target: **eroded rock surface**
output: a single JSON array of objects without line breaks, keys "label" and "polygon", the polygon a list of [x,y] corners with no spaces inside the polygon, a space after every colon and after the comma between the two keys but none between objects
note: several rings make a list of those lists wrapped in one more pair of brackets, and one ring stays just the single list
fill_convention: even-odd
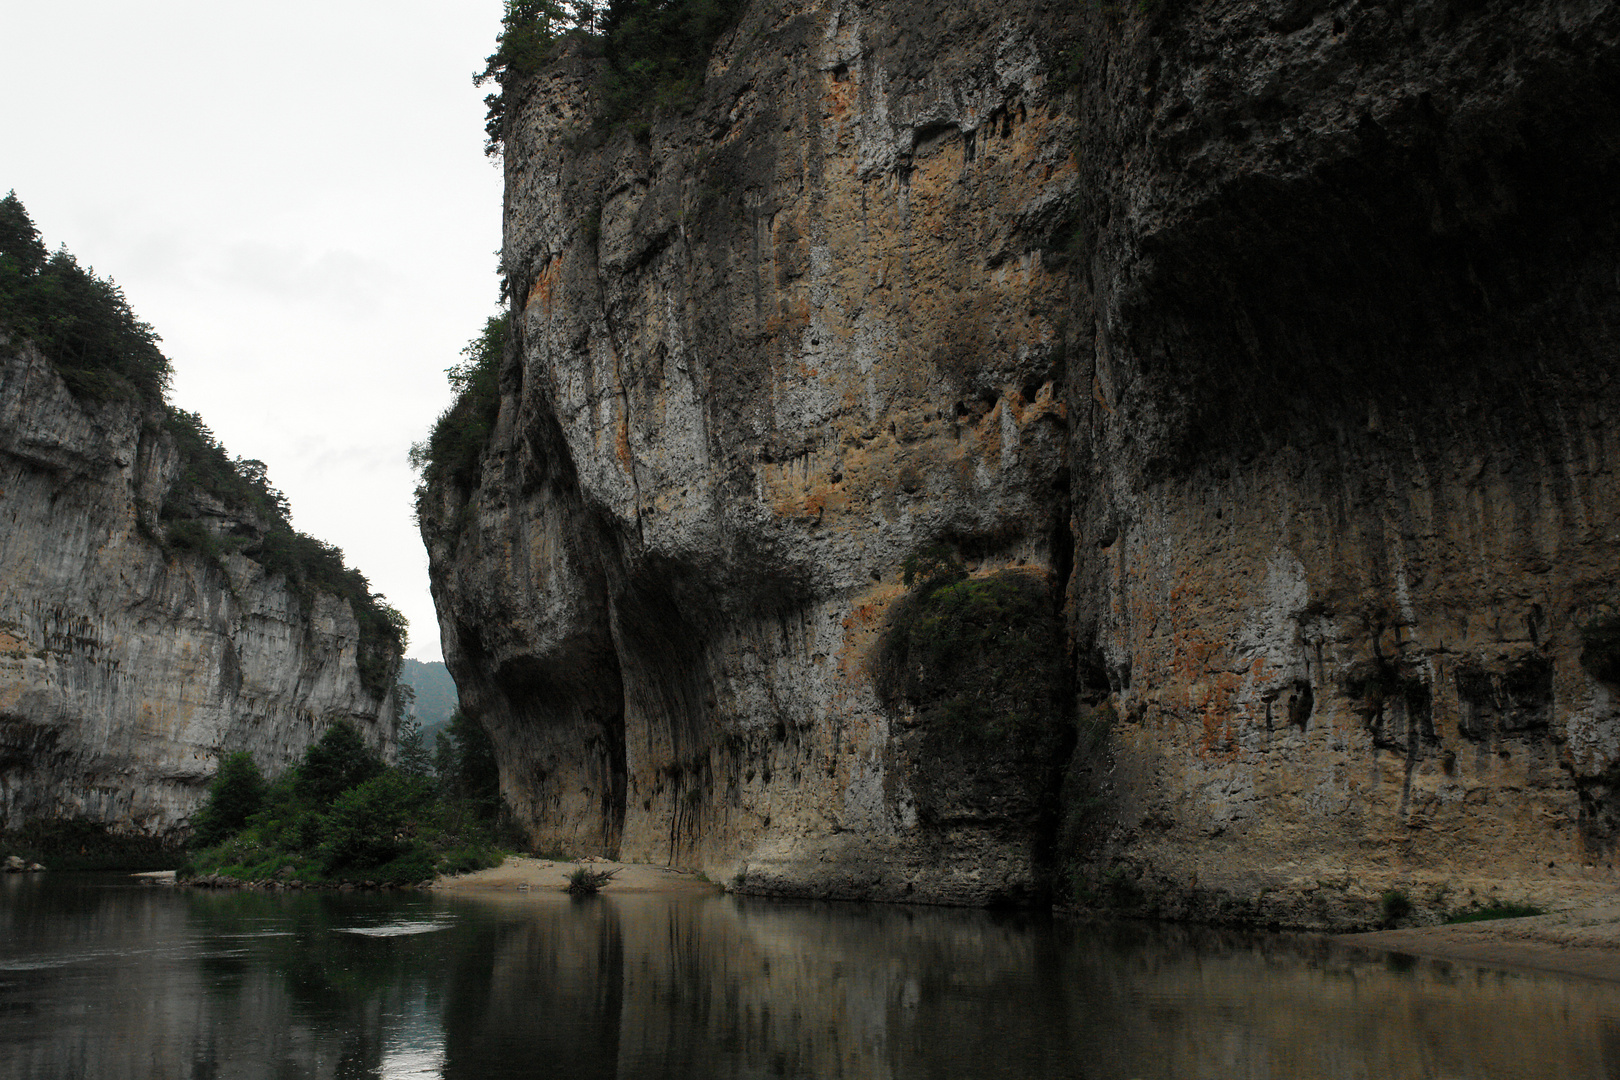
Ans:
[{"label": "eroded rock surface", "polygon": [[1117,709],[1107,849],[1128,881],[1175,911],[1305,923],[1352,921],[1386,889],[1401,889],[1427,910],[1445,910],[1467,888],[1501,888],[1544,900],[1613,884],[1615,685],[1596,676],[1582,637],[1612,618],[1620,595],[1620,506],[1616,486],[1616,132],[1620,130],[1620,14],[1608,3],[1162,4],[1150,18],[1092,22],[1081,110],[1086,264],[1081,303],[1090,371],[1071,378],[1077,507],[1076,641],[1094,648],[1092,687]]},{"label": "eroded rock surface", "polygon": [[[1609,883],[1620,740],[1613,695],[1584,641],[1620,604],[1615,476],[1617,12],[1605,2],[1177,2],[1087,5],[761,1],[715,52],[704,97],[692,112],[603,138],[589,130],[592,61],[571,53],[525,85],[509,87],[505,262],[519,318],[497,425],[475,490],[431,490],[423,514],[447,656],[464,701],[495,734],[506,794],[537,845],[672,862],[756,891],[976,903],[1038,895],[1052,878],[1078,881],[1081,898],[1191,915],[1324,926],[1372,920],[1380,891],[1407,888],[1420,906],[1445,907],[1446,887],[1509,882],[1528,898]],[[871,660],[900,597],[903,560],[933,544],[951,549],[978,581],[1012,570],[1042,579],[1065,617],[1063,712],[1082,737],[1045,751],[1068,776],[1025,799],[945,780],[926,694],[879,700]]]},{"label": "eroded rock surface", "polygon": [[[0,828],[37,820],[82,819],[133,832],[162,836],[184,826],[224,754],[250,750],[262,768],[273,773],[294,759],[337,718],[353,722],[376,746],[393,746],[392,695],[381,700],[362,685],[355,660],[360,634],[349,605],[319,591],[303,599],[242,554],[228,557],[224,569],[196,554],[165,553],[150,529],[180,463],[153,415],[130,403],[85,404],[71,395],[45,359],[30,347],[0,343]],[[248,522],[220,522],[220,528],[253,526]]]},{"label": "eroded rock surface", "polygon": [[1060,396],[1070,277],[1043,256],[1075,191],[1071,110],[1045,74],[1043,28],[988,4],[766,5],[751,10],[715,60],[709,92],[697,113],[583,145],[590,61],[568,58],[528,86],[507,144],[506,268],[519,301],[519,347],[505,374],[501,417],[477,492],[436,492],[426,525],[449,662],[466,705],[491,728],[501,755],[504,791],[539,844],[677,862],[760,891],[978,902],[1034,890],[1030,812],[919,815],[913,786],[920,769],[900,730],[909,719],[878,704],[865,663],[908,552],[947,537],[982,570],[1021,566],[1048,582],[1067,557],[1067,409]]}]

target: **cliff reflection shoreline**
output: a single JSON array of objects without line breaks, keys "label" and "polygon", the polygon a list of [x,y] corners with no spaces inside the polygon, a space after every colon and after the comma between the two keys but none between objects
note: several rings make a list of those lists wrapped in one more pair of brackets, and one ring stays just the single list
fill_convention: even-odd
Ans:
[{"label": "cliff reflection shoreline", "polygon": [[1369,956],[1322,939],[1134,923],[1069,924],[1041,914],[712,896],[571,898],[560,893],[278,894],[150,889],[112,875],[56,875],[0,885],[0,1077],[511,1077],[563,1071],[572,1077],[800,1076],[805,1077],[1108,1077],[1188,1075],[1607,1076],[1620,1067],[1620,987],[1543,975]]}]

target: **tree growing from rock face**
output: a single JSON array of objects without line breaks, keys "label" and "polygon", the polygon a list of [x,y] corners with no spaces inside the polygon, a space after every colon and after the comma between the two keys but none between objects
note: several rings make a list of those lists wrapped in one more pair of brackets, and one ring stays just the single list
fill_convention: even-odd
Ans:
[{"label": "tree growing from rock face", "polygon": [[[594,54],[597,49],[607,61],[599,79],[595,123],[606,126],[688,101],[702,83],[709,55],[717,40],[739,20],[747,0],[568,0],[506,0],[496,51],[486,58],[485,68],[473,77],[478,87],[492,81],[504,89],[509,81],[537,73],[552,56],[557,42],[564,37],[581,38]],[[486,153],[493,156],[501,152],[505,111],[504,92],[486,96]]]}]

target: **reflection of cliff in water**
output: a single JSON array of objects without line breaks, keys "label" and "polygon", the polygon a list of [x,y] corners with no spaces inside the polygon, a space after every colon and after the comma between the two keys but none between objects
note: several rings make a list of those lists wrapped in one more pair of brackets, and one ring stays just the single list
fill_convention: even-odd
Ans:
[{"label": "reflection of cliff in water", "polygon": [[610,902],[547,897],[531,903],[457,905],[457,916],[481,914],[489,921],[475,956],[462,955],[447,979],[445,1017],[446,1080],[486,1080],[490,1077],[521,1074],[527,1068],[581,1080],[617,1077],[623,1015],[625,959],[619,907]]},{"label": "reflection of cliff in water", "polygon": [[758,1076],[841,1077],[1422,1076],[1575,1077],[1620,1075],[1620,985],[1423,962],[1401,965],[1354,956],[1321,940],[1134,925],[1086,925],[984,911],[629,895],[575,902],[559,894],[264,895],[105,887],[0,878],[0,1077],[81,1076],[119,1080],[149,1077],[499,1078],[565,1074],[571,1080]]},{"label": "reflection of cliff in water", "polygon": [[[626,896],[573,905],[502,906],[503,927],[487,978],[454,1001],[447,1019],[448,1076],[493,1076],[516,1060],[563,1062],[579,1076],[1119,1077],[1140,1075],[1597,1076],[1620,1070],[1620,1031],[1608,1019],[1620,1005],[1620,987],[1426,962],[1397,965],[1349,955],[1320,940],[1141,925],[1067,925],[1025,915],[906,907],[719,899],[685,902]],[[1545,1034],[1529,1046],[1526,1029]]]}]

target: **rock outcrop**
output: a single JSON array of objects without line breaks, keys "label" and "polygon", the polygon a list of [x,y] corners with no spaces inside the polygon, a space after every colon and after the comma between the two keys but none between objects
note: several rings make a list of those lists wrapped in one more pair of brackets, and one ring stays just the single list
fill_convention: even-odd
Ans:
[{"label": "rock outcrop", "polygon": [[1469,886],[1551,900],[1580,887],[1612,886],[1620,721],[1600,655],[1620,597],[1619,397],[1616,382],[1620,13],[1609,3],[1156,4],[1147,18],[1090,21],[1081,101],[1083,266],[1077,322],[1087,360],[1071,367],[1077,556],[1072,597],[1075,641],[1093,652],[1093,690],[1117,710],[1108,824],[1097,833],[1119,879],[1176,912],[1305,924],[1355,921],[1385,889],[1442,910]]},{"label": "rock outcrop", "polygon": [[[223,755],[245,749],[272,773],[297,757],[334,719],[350,720],[379,748],[393,746],[393,694],[368,691],[357,668],[358,626],[349,604],[319,590],[304,595],[239,553],[217,562],[199,554],[165,550],[155,534],[157,515],[182,463],[156,412],[125,400],[92,405],[72,395],[47,361],[30,346],[0,340],[0,829],[63,818],[96,822],[118,831],[165,837],[184,827]],[[256,523],[218,516],[211,526],[217,532],[250,531]]]},{"label": "rock outcrop", "polygon": [[[447,658],[467,706],[495,735],[506,796],[537,844],[698,867],[747,891],[975,903],[1032,897],[1057,878],[1079,897],[1201,917],[1325,926],[1369,920],[1384,889],[1443,908],[1446,888],[1510,886],[1527,898],[1611,882],[1620,741],[1612,666],[1620,583],[1615,386],[1620,14],[1597,0],[1522,3],[1145,0],[1140,5],[759,0],[715,51],[702,101],[690,112],[601,136],[588,126],[596,64],[576,48],[539,75],[507,85],[505,267],[517,315],[498,419],[476,488],[432,487],[421,504]],[[933,550],[965,565],[956,600],[993,582],[1035,581],[1068,631],[1026,673],[1056,696],[976,742],[944,736],[948,719],[1011,700],[939,677],[883,680],[898,617],[926,597],[902,581],[906,560]],[[987,606],[966,619],[976,641],[1002,641],[1034,619],[1026,608],[1001,626]],[[1004,688],[1015,671],[972,676]]]}]

